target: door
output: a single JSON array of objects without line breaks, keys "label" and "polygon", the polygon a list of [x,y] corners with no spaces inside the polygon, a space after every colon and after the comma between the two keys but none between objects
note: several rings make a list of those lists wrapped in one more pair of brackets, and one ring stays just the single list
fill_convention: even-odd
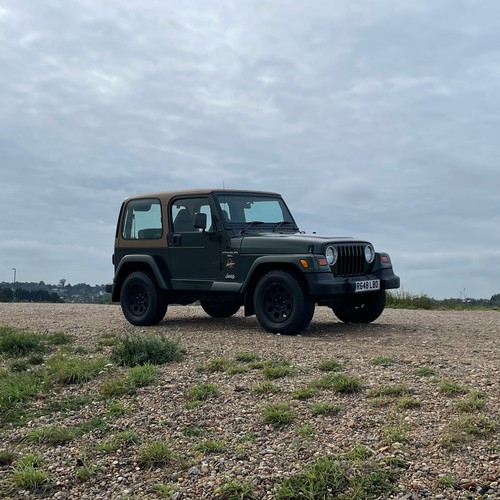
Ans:
[{"label": "door", "polygon": [[[209,289],[221,270],[221,240],[219,232],[211,231],[213,226],[213,210],[207,197],[176,198],[169,207],[169,215],[168,254],[169,266],[171,273],[172,285],[178,289]],[[206,225],[203,229],[195,227],[195,221],[197,213],[206,214]]]}]

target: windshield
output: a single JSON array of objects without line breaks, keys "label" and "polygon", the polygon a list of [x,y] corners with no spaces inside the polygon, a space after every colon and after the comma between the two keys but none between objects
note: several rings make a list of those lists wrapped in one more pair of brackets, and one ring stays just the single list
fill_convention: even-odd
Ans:
[{"label": "windshield", "polygon": [[295,228],[295,222],[284,202],[281,198],[267,195],[253,194],[233,194],[228,193],[217,195],[217,199],[223,220],[227,226],[233,227],[246,226],[253,223],[261,229],[262,224],[270,224],[274,227],[280,223],[288,223],[283,226],[290,229]]}]

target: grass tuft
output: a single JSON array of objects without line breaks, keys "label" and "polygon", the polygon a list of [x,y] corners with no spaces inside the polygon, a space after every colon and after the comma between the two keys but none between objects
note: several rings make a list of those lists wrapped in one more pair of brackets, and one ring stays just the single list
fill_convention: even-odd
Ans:
[{"label": "grass tuft", "polygon": [[485,403],[484,397],[481,393],[477,391],[473,391],[473,392],[463,399],[456,401],[455,406],[459,411],[467,413],[471,413],[480,410],[484,407]]},{"label": "grass tuft", "polygon": [[262,411],[263,421],[265,424],[269,424],[277,428],[283,427],[290,424],[295,420],[296,416],[295,412],[288,403],[281,402],[279,403],[274,403],[266,405]]},{"label": "grass tuft", "polygon": [[143,446],[139,451],[139,464],[144,467],[162,467],[179,463],[181,461],[179,453],[167,443],[162,441],[153,441]]},{"label": "grass tuft", "polygon": [[226,449],[226,444],[222,440],[215,438],[211,438],[209,439],[204,439],[197,444],[193,449],[202,453],[223,453]]},{"label": "grass tuft", "polygon": [[279,500],[303,498],[312,499],[340,498],[347,499],[386,498],[393,490],[396,476],[393,471],[382,466],[376,462],[356,458],[354,460],[347,455],[324,457],[318,459],[313,463],[307,466],[301,471],[288,478],[281,480],[274,492],[273,498]]},{"label": "grass tuft", "polygon": [[343,365],[338,360],[334,359],[325,359],[320,362],[317,366],[318,369],[325,372],[334,372],[342,370]]},{"label": "grass tuft", "polygon": [[279,393],[281,389],[278,385],[272,382],[268,381],[264,381],[264,382],[258,384],[253,387],[252,391],[258,394],[266,394]]},{"label": "grass tuft", "polygon": [[265,379],[269,380],[273,380],[285,377],[289,375],[294,371],[287,360],[269,360],[264,362],[263,369],[263,374]]},{"label": "grass tuft", "polygon": [[453,396],[466,393],[467,389],[463,386],[459,384],[452,381],[442,378],[437,381],[439,390],[444,394],[448,396]]},{"label": "grass tuft", "polygon": [[258,498],[252,494],[253,486],[252,482],[248,481],[241,482],[230,479],[226,479],[222,485],[217,489],[216,494],[216,498],[219,500],[252,500]]},{"label": "grass tuft", "polygon": [[426,366],[418,368],[415,372],[414,372],[416,376],[423,377],[435,376],[437,371],[429,367],[424,367]]},{"label": "grass tuft", "polygon": [[498,422],[487,418],[484,414],[478,414],[476,415],[467,415],[461,416],[451,421],[445,429],[444,434],[440,442],[441,446],[447,449],[454,449],[459,447],[464,444],[477,439],[487,437],[495,433],[498,429]]},{"label": "grass tuft", "polygon": [[217,397],[220,393],[216,385],[212,383],[200,383],[192,386],[189,390],[187,395],[188,405],[190,407],[194,407],[211,398]]},{"label": "grass tuft", "polygon": [[322,402],[318,402],[320,403],[315,403],[311,405],[311,412],[315,415],[336,415],[342,410],[342,406],[332,403]]},{"label": "grass tuft", "polygon": [[121,338],[119,343],[112,349],[111,357],[112,361],[119,365],[128,366],[134,366],[147,364],[158,365],[180,360],[183,354],[183,350],[179,343],[171,340],[162,335],[156,334],[149,334],[144,336],[128,336]]},{"label": "grass tuft", "polygon": [[77,433],[74,428],[52,425],[46,427],[30,430],[23,439],[28,442],[39,443],[43,443],[53,445],[62,445],[71,441],[76,437]]},{"label": "grass tuft", "polygon": [[395,362],[394,358],[385,356],[381,356],[375,358],[370,361],[371,366],[381,366],[386,367],[394,364]]},{"label": "grass tuft", "polygon": [[4,354],[8,357],[21,357],[36,352],[46,352],[46,347],[41,336],[34,333],[19,330],[8,327],[0,327],[0,354]]},{"label": "grass tuft", "polygon": [[108,362],[107,358],[102,357],[86,359],[74,356],[62,356],[58,355],[48,359],[47,364],[50,374],[57,383],[64,384],[79,384],[87,382],[98,376]]}]

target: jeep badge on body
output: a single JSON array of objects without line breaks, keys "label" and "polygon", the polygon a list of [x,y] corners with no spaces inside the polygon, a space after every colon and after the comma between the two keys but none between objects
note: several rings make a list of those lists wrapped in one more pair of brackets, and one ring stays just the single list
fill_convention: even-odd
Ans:
[{"label": "jeep badge on body", "polygon": [[271,333],[296,334],[308,327],[314,313],[315,305],[328,306],[341,321],[351,323],[368,323],[377,319],[385,308],[385,290],[399,288],[400,278],[394,274],[389,255],[375,251],[371,243],[358,239],[323,236],[301,232],[281,196],[276,193],[238,190],[204,189],[199,190],[152,193],[127,197],[121,207],[116,233],[113,260],[115,270],[113,284],[106,287],[115,302],[119,301],[126,319],[134,325],[154,325],[163,320],[169,304],[187,305],[199,301],[205,312],[215,318],[232,317],[243,305],[245,316],[255,315],[263,328]]}]

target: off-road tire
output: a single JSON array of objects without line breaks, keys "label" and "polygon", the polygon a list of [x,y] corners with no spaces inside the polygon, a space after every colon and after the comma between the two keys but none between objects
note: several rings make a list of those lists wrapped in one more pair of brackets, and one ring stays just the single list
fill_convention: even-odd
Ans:
[{"label": "off-road tire", "polygon": [[313,316],[315,305],[307,294],[304,286],[294,275],[289,272],[281,270],[267,272],[257,283],[254,294],[254,308],[257,319],[263,328],[269,332],[290,335],[298,334],[308,326]]},{"label": "off-road tire", "polygon": [[345,323],[370,323],[377,319],[382,313],[385,307],[386,298],[385,291],[372,292],[349,296],[342,299],[336,306],[331,308],[339,320]]},{"label": "off-road tire", "polygon": [[138,326],[150,326],[158,324],[164,318],[168,305],[166,299],[154,280],[147,274],[143,272],[134,272],[126,277],[122,286],[120,300],[122,311],[127,320],[132,324]]},{"label": "off-road tire", "polygon": [[200,302],[203,309],[207,314],[213,318],[226,318],[231,316],[235,314],[240,309],[241,305],[239,302],[222,301],[220,302],[205,300],[200,301]]}]

